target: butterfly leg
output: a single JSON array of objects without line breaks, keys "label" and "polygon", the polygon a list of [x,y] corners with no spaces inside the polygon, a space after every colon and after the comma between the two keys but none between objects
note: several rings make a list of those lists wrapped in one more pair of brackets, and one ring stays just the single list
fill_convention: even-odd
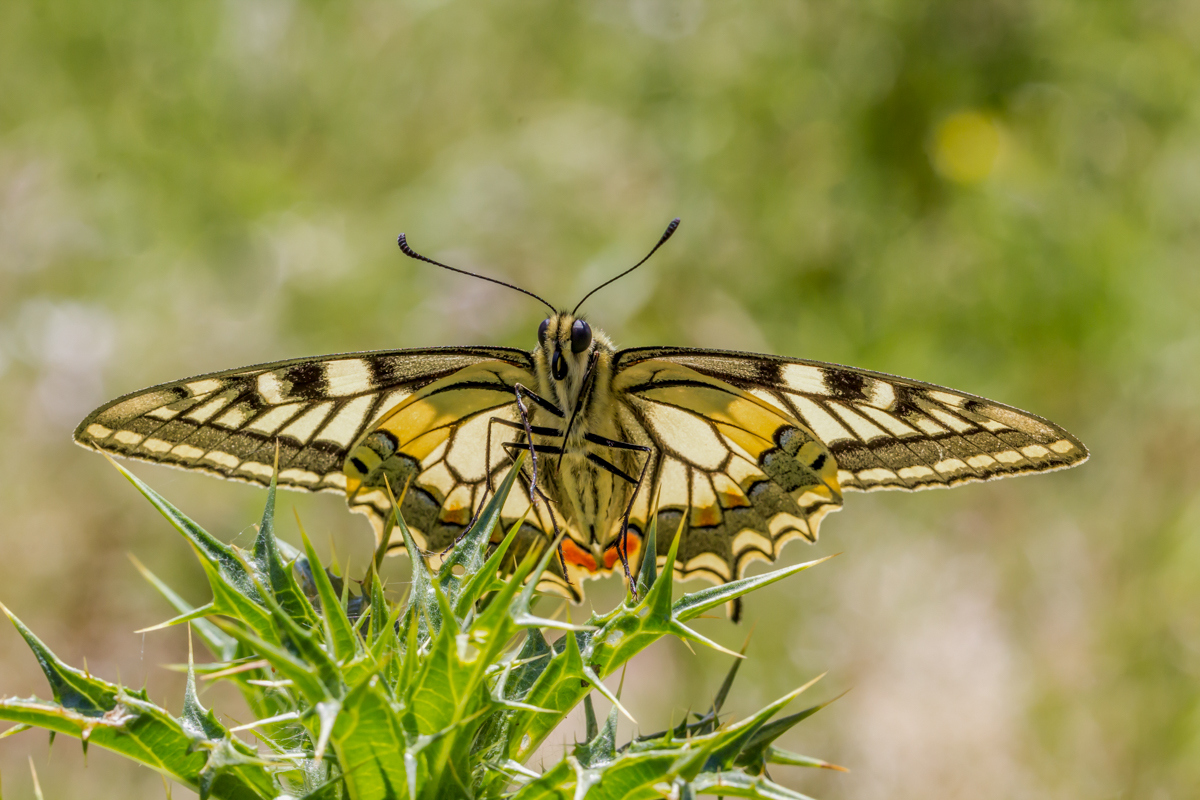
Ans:
[{"label": "butterfly leg", "polygon": [[[573,587],[567,568],[561,533],[554,512],[552,503],[546,495],[536,484],[536,469],[531,479],[530,488],[530,496],[531,504],[536,508],[535,496],[540,497],[545,504],[551,521],[554,533],[554,540],[558,543],[556,547],[563,578],[568,587]],[[506,442],[501,445],[515,462],[517,452],[527,449],[535,459],[538,452],[548,455],[562,455],[564,447],[545,444],[527,444],[515,442]],[[553,429],[542,429],[530,426],[533,432]],[[560,435],[557,431],[553,431],[553,435]]]},{"label": "butterfly leg", "polygon": [[[466,530],[470,530],[485,507],[486,497],[494,492],[490,462],[493,424],[499,424],[526,432],[528,445],[519,445],[529,449],[533,473],[530,485],[530,503],[536,507],[535,491],[537,483],[537,453],[541,449],[531,444],[533,434],[550,437],[561,437],[563,434],[553,428],[531,425],[528,418],[528,411],[522,400],[522,394],[541,407],[559,418],[565,418],[564,414],[551,403],[517,382],[514,386],[515,399],[521,416],[521,424],[498,417],[489,417],[485,442],[485,469],[486,491]],[[512,442],[501,445],[506,448],[510,445],[518,445]],[[554,452],[561,455],[561,449]],[[544,494],[538,492],[541,496],[545,499]]]},{"label": "butterfly leg", "polygon": [[[486,439],[485,465],[488,495],[494,491],[490,466],[491,445],[493,425],[498,424],[522,431],[526,431],[526,426],[500,417],[490,417],[488,423]],[[545,437],[560,438],[564,435],[554,428],[528,425],[529,430],[534,434]],[[518,444],[509,442],[502,445],[506,447],[510,444]]]},{"label": "butterfly leg", "polygon": [[522,424],[526,434],[531,460],[532,477],[530,495],[531,504],[536,506],[535,494],[534,490],[537,485],[537,476],[538,468],[537,449],[533,444],[533,429],[529,421],[529,413],[522,399],[523,395],[542,408],[560,419],[565,419],[565,414],[552,403],[543,398],[520,383],[514,383],[514,393]]},{"label": "butterfly leg", "polygon": [[[636,586],[631,573],[628,558],[628,532],[629,520],[633,505],[644,481],[646,470],[651,460],[652,448],[648,446],[612,440],[589,433],[584,438],[591,443],[618,450],[639,452],[645,455],[637,480],[610,462],[592,453],[587,454],[589,461],[634,486],[622,518],[622,525],[620,537],[618,541],[618,551],[625,575],[635,599],[637,595]],[[649,554],[652,558],[655,554]]]}]

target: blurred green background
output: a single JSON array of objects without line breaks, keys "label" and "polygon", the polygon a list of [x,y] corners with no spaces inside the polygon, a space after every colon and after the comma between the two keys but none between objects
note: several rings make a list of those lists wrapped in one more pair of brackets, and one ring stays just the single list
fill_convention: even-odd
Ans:
[{"label": "blurred green background", "polygon": [[[0,599],[65,657],[179,709],[182,683],[161,665],[186,659],[185,632],[131,633],[171,614],[125,558],[131,551],[199,603],[206,591],[185,545],[102,459],[70,444],[73,425],[101,401],[157,382],[250,363],[335,351],[462,343],[531,346],[542,311],[532,300],[402,258],[393,241],[402,229],[422,253],[520,283],[564,305],[640,257],[676,214],[682,230],[646,267],[589,302],[589,316],[621,345],[674,344],[744,349],[837,361],[942,383],[1032,410],[1062,424],[1092,447],[1092,461],[1070,472],[916,495],[850,495],[816,547],[790,546],[786,562],[842,551],[841,558],[749,598],[743,627],[710,621],[704,632],[735,648],[755,630],[732,710],[740,715],[827,669],[814,698],[854,690],[795,731],[785,745],[851,767],[850,775],[796,771],[776,776],[820,798],[1187,798],[1200,783],[1200,18],[1197,1],[950,0],[727,3],[698,0],[320,2],[277,0],[99,2],[16,0],[0,6]],[[162,797],[160,778],[93,749],[85,768],[77,743],[28,732],[0,743],[5,796],[31,797],[30,755],[49,797]],[[633,664],[626,681],[627,703],[648,733],[707,703],[729,660],[664,645]],[[140,464],[137,473],[216,533],[245,544],[264,498],[260,490]],[[369,529],[336,496],[287,495],[312,532],[363,564]],[[12,630],[0,625],[0,694],[49,694],[34,661]],[[602,609],[617,595],[612,583],[590,591]]]}]

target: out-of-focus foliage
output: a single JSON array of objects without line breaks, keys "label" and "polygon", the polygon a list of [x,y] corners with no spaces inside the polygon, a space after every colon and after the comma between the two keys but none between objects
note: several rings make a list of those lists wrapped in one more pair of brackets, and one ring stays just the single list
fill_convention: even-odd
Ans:
[{"label": "out-of-focus foliage", "polygon": [[[857,689],[786,746],[822,754],[854,770],[806,788],[822,798],[1187,796],[1200,782],[1200,370],[1200,4],[1178,0],[1100,3],[1026,0],[719,4],[708,0],[613,0],[609,2],[109,2],[31,0],[0,4],[0,588],[21,619],[99,675],[178,698],[154,665],[184,660],[184,641],[170,632],[146,636],[143,650],[108,645],[154,620],[150,594],[131,592],[127,549],[190,597],[201,594],[179,549],[100,461],[68,443],[73,424],[100,401],[161,380],[258,361],[341,350],[457,343],[532,344],[540,310],[522,296],[402,259],[393,242],[400,230],[425,254],[522,283],[564,305],[640,257],[674,214],[684,219],[678,236],[648,266],[589,301],[589,317],[623,345],[669,343],[742,348],[846,362],[948,384],[1045,414],[1090,445],[1093,461],[1068,473],[917,496],[851,496],[815,550],[788,551],[789,560],[846,551],[812,580],[765,590],[747,602],[746,618],[770,629],[745,673],[762,693],[733,713],[743,715],[790,688],[790,676],[829,669],[835,686]],[[626,691],[664,729],[719,680],[723,663],[663,647],[632,663]],[[53,770],[39,769],[48,796],[107,785],[115,796],[159,796],[158,779],[94,753],[87,771],[70,748],[56,748]],[[257,491],[161,470],[163,490],[231,539],[262,500]],[[370,551],[364,524],[345,516],[337,499],[290,497],[313,528],[361,565]],[[29,694],[39,681],[14,633],[1,632],[0,665],[8,690]],[[24,753],[45,760],[45,744],[22,734],[0,753],[6,791],[28,795]],[[745,633],[713,621],[704,633],[734,647]]]}]

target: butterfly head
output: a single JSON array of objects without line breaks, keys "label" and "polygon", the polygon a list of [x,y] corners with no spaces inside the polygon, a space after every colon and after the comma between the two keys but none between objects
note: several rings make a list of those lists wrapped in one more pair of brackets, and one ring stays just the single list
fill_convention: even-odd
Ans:
[{"label": "butterfly head", "polygon": [[594,331],[588,322],[567,312],[557,312],[542,321],[538,329],[538,351],[545,360],[551,375],[556,382],[570,381],[573,373],[582,374],[593,351],[597,345],[597,339],[605,339],[602,332]]},{"label": "butterfly head", "polygon": [[534,352],[534,357],[540,373],[547,378],[556,388],[560,387],[570,394],[580,387],[594,353],[600,350],[612,351],[612,345],[603,332],[593,328],[587,321],[569,312],[559,311],[543,320],[538,329],[538,345]]}]

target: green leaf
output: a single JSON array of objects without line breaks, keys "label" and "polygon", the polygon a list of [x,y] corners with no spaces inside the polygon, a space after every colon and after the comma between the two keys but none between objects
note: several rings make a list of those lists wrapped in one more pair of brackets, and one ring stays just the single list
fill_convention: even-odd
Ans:
[{"label": "green leaf", "polygon": [[771,745],[768,749],[766,762],[774,764],[828,769],[843,772],[849,772],[846,768],[829,762],[795,753]]},{"label": "green leaf", "polygon": [[[236,641],[222,632],[212,623],[205,619],[197,619],[193,621],[192,626],[215,657],[222,661],[232,661],[236,656],[237,645]],[[200,610],[192,606],[147,568],[135,557],[130,554],[130,559],[143,577],[178,611],[185,617]],[[211,611],[211,603],[204,608]]]},{"label": "green leaf", "polygon": [[[149,701],[143,692],[133,692],[65,665],[5,607],[1,606],[35,654],[52,687],[56,702],[13,698],[0,700],[0,719],[71,735],[84,742],[117,752],[161,772],[198,791],[207,789],[223,798],[275,798],[280,790],[252,749],[227,734],[221,726],[194,701],[194,680],[190,682],[193,704],[185,703],[185,718],[180,721]],[[220,735],[219,746],[196,752],[197,731]]]},{"label": "green leaf", "polygon": [[433,581],[423,554],[413,538],[397,508],[393,515],[395,527],[399,529],[410,559],[411,581],[405,614],[415,620],[418,627],[419,640],[423,643],[435,635],[441,623],[441,612],[434,594]]},{"label": "green leaf", "polygon": [[669,781],[681,755],[674,751],[629,754],[623,755],[600,770],[588,770],[582,777],[588,785],[587,800],[658,800],[663,796],[657,787]]},{"label": "green leaf", "polygon": [[312,705],[330,696],[320,676],[315,668],[281,646],[265,640],[255,634],[232,623],[220,620],[216,623],[224,631],[236,639],[249,650],[269,662],[272,668],[282,674],[283,677],[293,682],[295,686]]},{"label": "green leaf", "polygon": [[755,800],[813,800],[810,797],[778,785],[761,776],[753,777],[740,772],[730,771],[724,772],[702,774],[691,782],[692,789],[698,794],[748,798]]},{"label": "green leaf", "polygon": [[[278,642],[275,626],[272,621],[270,612],[263,607],[262,598],[256,594],[253,598],[242,592],[235,583],[228,580],[218,564],[206,558],[200,548],[193,544],[193,549],[206,576],[213,594],[212,609],[210,614],[223,615],[240,621],[253,630],[259,637],[272,642]],[[249,581],[253,589],[253,577]]]},{"label": "green leaf", "polygon": [[[458,540],[438,571],[437,580],[442,591],[458,606],[459,588],[465,586],[469,578],[484,575],[481,571],[486,561],[487,548],[492,533],[499,521],[502,508],[520,472],[522,456],[517,461],[469,528]],[[478,596],[464,598],[462,602],[468,606],[479,600]],[[477,581],[471,586],[473,593],[479,594],[482,582]]]},{"label": "green leaf", "polygon": [[[458,597],[455,601],[455,612],[460,615],[465,615],[471,606],[479,602],[494,584],[501,566],[524,521],[523,517],[515,522],[484,563],[473,573],[468,570]],[[508,473],[477,524],[481,524],[487,519],[492,518],[488,532],[499,522],[499,517],[503,504],[500,500],[506,499],[511,491],[524,459],[523,452]]]},{"label": "green leaf", "polygon": [[403,757],[408,745],[397,711],[383,687],[379,676],[372,676],[348,692],[336,717],[331,737],[350,797],[354,800],[383,800],[387,798],[411,797],[410,785],[421,785],[427,776],[421,772],[409,775],[408,759]]},{"label": "green leaf", "polygon": [[195,674],[191,640],[189,635],[189,645],[188,666],[183,709],[181,719],[182,728],[196,740],[220,740],[229,734],[216,718],[212,710],[205,710],[199,701],[196,689]]},{"label": "green leaf", "polygon": [[434,589],[439,602],[443,605],[443,624],[410,691],[408,703],[413,717],[417,720],[419,733],[429,735],[442,730],[462,719],[467,713],[466,707],[470,698],[478,695],[483,687],[482,673],[476,671],[460,651],[461,640],[455,618],[450,611],[448,599],[436,585]]},{"label": "green leaf", "polygon": [[574,790],[578,766],[572,757],[560,762],[540,777],[527,783],[510,796],[511,800],[575,800],[576,796]]},{"label": "green leaf", "polygon": [[[769,759],[768,754],[773,746],[773,742],[797,724],[839,699],[840,695],[822,703],[818,704],[799,712],[767,723],[754,734],[743,748],[735,763],[755,774],[761,773]],[[810,686],[822,677],[822,675],[809,682],[802,689]]]},{"label": "green leaf", "polygon": [[56,702],[63,707],[86,717],[100,717],[114,707],[114,699],[120,691],[119,687],[102,681],[82,671],[66,665],[5,606],[0,603],[0,611],[4,612],[32,651],[49,683]]},{"label": "green leaf", "polygon": [[823,558],[719,585],[710,587],[682,596],[674,605],[672,611],[675,618],[681,622],[686,622],[709,610],[748,593],[808,569],[835,557],[828,556]]},{"label": "green leaf", "polygon": [[279,542],[275,534],[274,520],[276,489],[276,475],[273,474],[261,522],[252,550],[251,565],[258,574],[260,582],[266,585],[284,610],[296,620],[308,627],[316,627],[317,616],[290,568],[285,563],[280,553]]},{"label": "green leaf", "polygon": [[[208,753],[192,750],[193,739],[168,712],[142,699],[122,692],[118,694],[113,707],[99,718],[85,715],[57,704],[39,700],[10,698],[0,700],[0,719],[22,723],[87,740],[91,744],[120,754],[164,774],[196,791],[201,789],[201,773],[209,759]],[[273,800],[282,791],[268,771],[247,754],[245,762],[216,774],[209,790],[214,796],[231,800]]]},{"label": "green leaf", "polygon": [[594,769],[608,765],[617,758],[616,737],[618,717],[618,710],[615,705],[610,712],[602,729],[595,730],[596,722],[589,695],[585,700],[585,708],[589,713],[589,740],[575,746],[573,753],[581,765],[588,769]]},{"label": "green leaf", "polygon": [[[342,600],[338,595],[325,571],[318,566],[312,573],[320,602],[325,642],[329,645],[331,654],[336,661],[346,662],[361,652],[361,640],[348,619]],[[320,563],[312,544],[302,526],[300,530],[305,555],[310,565],[319,565]]]},{"label": "green leaf", "polygon": [[671,600],[674,583],[673,565],[676,561],[684,527],[685,517],[681,517],[680,523],[673,537],[665,563],[667,567],[657,578],[646,593],[642,604],[651,616],[664,621],[670,618],[672,613]]},{"label": "green leaf", "polygon": [[643,558],[637,581],[637,596],[644,596],[647,590],[657,582],[657,514],[651,514],[643,546]]},{"label": "green leaf", "polygon": [[[528,703],[537,707],[554,709],[566,714],[583,696],[587,680],[583,671],[584,665],[576,633],[568,631],[554,644],[555,653],[536,680],[524,699]],[[524,761],[557,724],[558,720],[549,715],[528,713],[513,713],[514,726],[510,733],[510,756],[519,761]]]},{"label": "green leaf", "polygon": [[261,602],[252,576],[236,553],[234,548],[219,541],[110,457],[110,463],[136,487],[151,503],[193,546],[202,560],[213,567],[220,578],[220,582],[232,591],[257,604]]}]

